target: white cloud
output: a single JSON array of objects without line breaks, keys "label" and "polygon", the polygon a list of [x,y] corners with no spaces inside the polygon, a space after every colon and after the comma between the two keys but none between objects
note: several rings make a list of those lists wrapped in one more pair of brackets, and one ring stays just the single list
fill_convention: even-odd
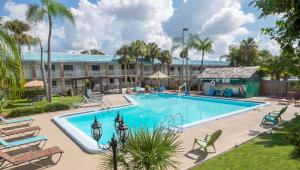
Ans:
[{"label": "white cloud", "polygon": [[[102,49],[107,53],[112,53],[125,43],[129,43],[134,40],[138,39],[142,39],[148,42],[156,42],[163,48],[171,49],[171,37],[180,36],[183,27],[188,27],[191,33],[198,33],[203,37],[210,36],[214,41],[214,54],[207,55],[205,59],[212,59],[216,60],[221,55],[228,51],[228,46],[236,41],[238,37],[248,35],[250,32],[245,25],[246,24],[255,22],[255,17],[252,13],[247,14],[242,11],[240,0],[216,0],[212,1],[200,0],[187,0],[174,10],[172,0],[100,0],[95,3],[85,0],[80,0],[78,6],[71,9],[75,17],[76,23],[75,27],[69,24],[59,25],[54,25],[53,49],[56,51],[63,51],[78,50],[94,48]],[[24,20],[27,7],[25,4],[17,4],[10,0],[5,4],[5,8],[9,13],[8,17],[14,19],[16,18]],[[48,31],[48,27],[46,23],[39,24],[33,29],[32,33],[39,35],[44,42],[46,42]],[[198,58],[201,56],[192,50],[190,53],[192,58]]]}]

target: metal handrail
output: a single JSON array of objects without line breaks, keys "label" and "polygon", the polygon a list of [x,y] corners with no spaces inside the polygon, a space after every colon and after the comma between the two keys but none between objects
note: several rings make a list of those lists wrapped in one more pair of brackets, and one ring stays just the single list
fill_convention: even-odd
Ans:
[{"label": "metal handrail", "polygon": [[[168,131],[172,131],[174,133],[182,133],[183,131],[183,115],[180,113],[176,113],[178,114],[173,114],[168,116],[166,119],[161,122],[161,127],[162,127],[168,130]],[[175,120],[178,116],[179,117],[181,122],[180,126],[176,126],[175,121]]]}]

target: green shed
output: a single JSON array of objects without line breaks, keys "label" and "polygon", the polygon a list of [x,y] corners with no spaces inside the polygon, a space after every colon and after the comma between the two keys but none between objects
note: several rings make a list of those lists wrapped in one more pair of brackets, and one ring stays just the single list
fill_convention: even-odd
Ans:
[{"label": "green shed", "polygon": [[215,68],[208,68],[204,70],[202,74],[197,77],[198,81],[198,85],[201,86],[204,95],[218,96],[233,97],[244,97],[248,98],[250,97],[259,96],[260,90],[260,84],[261,78],[258,69],[260,68],[257,66],[253,66],[251,67],[237,67]]}]

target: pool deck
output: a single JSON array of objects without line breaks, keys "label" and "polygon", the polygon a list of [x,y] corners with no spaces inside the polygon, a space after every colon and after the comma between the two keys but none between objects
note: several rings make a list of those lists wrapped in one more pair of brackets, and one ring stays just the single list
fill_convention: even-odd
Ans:
[{"label": "pool deck", "polygon": [[[262,97],[250,98],[255,101],[263,101],[270,102],[270,105],[263,107],[261,111],[257,110],[253,110],[204,123],[183,129],[185,130],[180,134],[180,138],[183,142],[181,156],[176,159],[182,163],[179,169],[187,169],[218,154],[222,153],[250,139],[255,137],[263,132],[270,130],[272,126],[264,127],[259,126],[263,116],[267,113],[274,110],[279,110],[284,106],[280,105],[268,98]],[[87,154],[66,135],[51,119],[55,116],[62,114],[88,111],[97,109],[97,107],[92,106],[88,107],[80,108],[66,111],[55,112],[42,114],[31,116],[35,120],[33,124],[42,127],[40,134],[47,135],[49,139],[44,149],[53,146],[58,146],[65,152],[57,165],[52,166],[46,169],[53,170],[65,170],[69,169],[76,170],[81,170],[83,169],[88,170],[101,169],[99,167],[101,163],[101,156],[98,154]],[[195,137],[203,139],[206,134],[210,134],[220,128],[224,132],[216,143],[216,147],[217,153],[210,153],[206,156],[203,151],[198,149],[192,150],[193,141]],[[128,104],[128,102],[120,93],[115,95],[104,96],[109,99],[112,105],[121,105]],[[283,119],[287,121],[293,118],[295,112],[300,112],[300,108],[291,104],[285,114],[283,115]],[[32,165],[22,166],[17,169],[19,170],[32,170],[41,168],[40,166],[31,164]],[[37,163],[44,165],[52,164],[49,160],[45,160]]]}]

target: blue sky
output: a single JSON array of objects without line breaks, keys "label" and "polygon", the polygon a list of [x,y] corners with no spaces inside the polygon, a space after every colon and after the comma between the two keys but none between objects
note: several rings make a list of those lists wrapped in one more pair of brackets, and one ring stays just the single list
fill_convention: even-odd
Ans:
[{"label": "blue sky", "polygon": [[[261,48],[269,49],[272,53],[278,53],[277,44],[265,36],[261,35],[261,27],[273,25],[276,19],[275,17],[270,17],[266,19],[258,19],[259,11],[251,6],[248,6],[249,0],[213,0],[208,1],[204,0],[137,0],[133,1],[127,0],[103,0],[99,1],[95,0],[61,0],[60,2],[72,9],[76,19],[76,27],[66,24],[60,22],[56,22],[54,33],[54,41],[53,46],[56,51],[69,51],[80,50],[88,48],[97,48],[109,53],[114,53],[115,50],[122,45],[136,39],[142,39],[148,42],[152,41],[156,42],[163,48],[169,49],[172,37],[179,35],[182,27],[189,27],[192,33],[197,33],[204,37],[209,36],[214,40],[215,53],[209,55],[208,59],[216,59],[220,56],[228,52],[228,46],[239,42],[246,37],[254,37],[259,44]],[[24,19],[24,14],[26,10],[26,4],[39,3],[39,0],[2,0],[0,3],[0,15],[8,17],[10,19]],[[46,38],[47,24],[43,23],[35,27],[32,34],[39,36],[42,40]],[[195,57],[199,55],[194,52]]]}]

